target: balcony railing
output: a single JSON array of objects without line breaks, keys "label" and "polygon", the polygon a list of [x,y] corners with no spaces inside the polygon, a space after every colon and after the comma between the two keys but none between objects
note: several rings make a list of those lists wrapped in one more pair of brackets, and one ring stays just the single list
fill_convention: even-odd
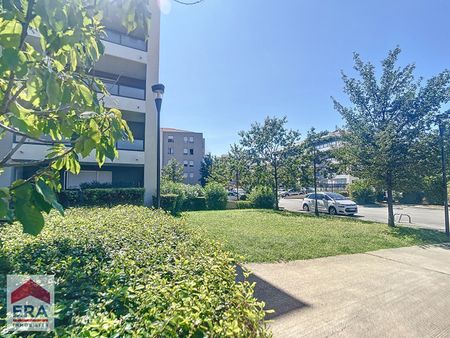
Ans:
[{"label": "balcony railing", "polygon": [[102,79],[102,80],[106,87],[109,93],[112,95],[120,96],[124,97],[137,99],[144,100],[146,99],[146,90],[143,88],[134,87],[116,83],[112,80],[108,79]]},{"label": "balcony railing", "polygon": [[[144,139],[135,139],[134,142],[120,140],[116,142],[116,148],[119,150],[143,151],[144,151]],[[44,140],[41,142],[30,139],[26,139],[24,143],[25,144],[48,145],[54,145],[53,141],[50,136],[44,135],[39,139]],[[13,140],[14,143],[18,143],[22,137],[14,133]],[[71,142],[68,140],[65,144],[70,146]]]},{"label": "balcony railing", "polygon": [[113,30],[107,29],[105,29],[105,33],[102,39],[117,44],[136,49],[138,50],[147,51],[147,42],[144,40],[127,35]]},{"label": "balcony railing", "polygon": [[144,140],[140,139],[135,139],[134,142],[126,141],[121,140],[116,142],[116,146],[118,150],[123,150],[140,151],[144,151]]}]

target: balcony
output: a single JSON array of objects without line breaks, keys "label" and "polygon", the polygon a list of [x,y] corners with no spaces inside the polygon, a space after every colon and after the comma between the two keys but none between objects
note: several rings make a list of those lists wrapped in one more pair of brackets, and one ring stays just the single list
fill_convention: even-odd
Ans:
[{"label": "balcony", "polygon": [[140,39],[115,31],[109,29],[105,29],[105,34],[102,38],[102,41],[105,47],[105,51],[104,58],[108,58],[110,56],[122,59],[126,59],[132,61],[143,64],[147,64],[147,41]]},{"label": "balcony", "polygon": [[140,151],[144,151],[144,140],[140,139],[135,139],[134,142],[126,141],[121,140],[116,142],[116,146],[118,150]]},{"label": "balcony", "polygon": [[[18,151],[14,154],[13,158],[14,160],[23,161],[40,160],[44,159],[48,152],[49,146],[48,144],[31,143],[27,143],[22,145]],[[106,160],[106,163],[125,164],[137,164],[141,165],[145,163],[144,151],[140,150],[139,151],[131,150],[119,149],[119,158],[116,158],[114,161]],[[95,154],[94,152],[85,158],[79,160],[84,163],[96,163]]]},{"label": "balcony", "polygon": [[[111,108],[117,108],[121,110],[138,112],[145,113],[145,107],[146,91],[144,88],[140,88],[116,83],[109,79],[102,79],[107,89],[111,95],[103,98],[106,107]],[[99,96],[103,96],[100,93]]]},{"label": "balcony", "polygon": [[146,52],[147,50],[147,43],[145,40],[141,39],[116,31],[109,29],[104,30],[105,33],[102,39],[109,42],[139,50]]}]

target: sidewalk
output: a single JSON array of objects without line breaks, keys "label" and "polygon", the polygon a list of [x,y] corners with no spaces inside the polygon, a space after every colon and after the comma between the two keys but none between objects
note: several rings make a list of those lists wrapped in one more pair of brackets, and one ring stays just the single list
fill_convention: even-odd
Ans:
[{"label": "sidewalk", "polygon": [[347,255],[284,263],[268,264],[251,264],[245,265],[254,273],[253,280],[257,282],[255,290],[256,296],[266,302],[268,308],[272,308],[277,311],[267,317],[273,320],[271,326],[275,337],[327,337],[331,336],[348,337],[450,337],[450,245],[379,250],[363,254]]}]

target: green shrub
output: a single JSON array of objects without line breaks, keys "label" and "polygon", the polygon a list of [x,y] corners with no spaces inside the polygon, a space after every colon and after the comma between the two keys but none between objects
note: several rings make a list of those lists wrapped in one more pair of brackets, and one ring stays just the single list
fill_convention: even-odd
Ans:
[{"label": "green shrub", "polygon": [[[424,197],[425,201],[429,204],[443,205],[444,203],[443,195],[442,190],[442,177],[438,176],[433,176],[431,177],[427,177],[424,181],[424,187],[425,185],[424,193]],[[448,191],[449,197],[450,195],[450,183],[449,186]]]},{"label": "green shrub", "polygon": [[192,198],[187,198],[184,202],[182,210],[187,211],[193,211],[206,210],[206,198],[204,197],[190,197]]},{"label": "green shrub", "polygon": [[[160,196],[161,198],[160,203],[160,207],[164,210],[171,213],[173,215],[175,215],[179,213],[181,209],[180,200],[180,196],[175,194],[164,194]],[[153,203],[155,207],[157,203],[155,195],[153,198]]]},{"label": "green shrub", "polygon": [[353,182],[353,183],[349,185],[349,192],[351,199],[355,201],[358,204],[370,204],[375,203],[376,197],[375,189],[365,180],[358,180]]},{"label": "green shrub", "polygon": [[256,186],[251,192],[249,196],[249,200],[253,206],[254,208],[263,209],[270,209],[274,207],[275,201],[275,197],[271,188],[266,186]]},{"label": "green shrub", "polygon": [[215,182],[211,182],[206,185],[205,190],[206,205],[207,209],[212,210],[221,210],[226,209],[227,204],[228,196],[226,189],[220,184]]},{"label": "green shrub", "polygon": [[[264,323],[262,305],[253,298],[253,286],[247,281],[236,283],[236,260],[216,244],[203,239],[201,234],[191,231],[187,232],[180,222],[167,214],[136,206],[122,206],[113,208],[85,208],[68,210],[65,218],[53,212],[46,219],[46,225],[41,234],[36,237],[24,234],[18,222],[0,229],[0,254],[6,261],[0,267],[0,285],[6,285],[6,274],[55,274],[55,307],[58,314],[55,332],[38,334],[47,337],[215,337],[223,336],[246,337],[264,337],[269,335]],[[2,288],[0,292],[0,326],[4,327],[6,290]]]},{"label": "green shrub", "polygon": [[81,203],[81,195],[80,197],[81,192],[77,190],[64,190],[59,193],[59,202],[66,208],[70,207],[79,206]]},{"label": "green shrub", "polygon": [[142,205],[144,200],[144,188],[121,188],[105,189],[99,188],[97,189],[88,189],[82,190],[81,195],[81,204],[88,206],[104,206],[127,205],[125,204],[134,205]]},{"label": "green shrub", "polygon": [[399,200],[400,203],[409,204],[418,204],[422,203],[424,196],[425,195],[421,192],[403,192],[402,195]]},{"label": "green shrub", "polygon": [[69,190],[61,191],[59,195],[60,201],[64,207],[87,206],[104,206],[127,205],[142,205],[144,201],[144,188],[114,188],[110,189],[104,188],[95,188],[97,189],[73,190]]},{"label": "green shrub", "polygon": [[248,209],[253,208],[252,202],[248,201],[240,200],[241,201],[236,201],[235,204],[237,209]]}]

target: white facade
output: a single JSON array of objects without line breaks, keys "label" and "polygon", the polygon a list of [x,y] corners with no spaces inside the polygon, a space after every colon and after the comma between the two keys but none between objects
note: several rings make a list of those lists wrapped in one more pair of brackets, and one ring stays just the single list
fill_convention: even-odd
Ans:
[{"label": "white facade", "polygon": [[[156,192],[156,172],[157,154],[156,150],[157,122],[157,114],[151,86],[159,82],[159,50],[160,28],[160,12],[156,0],[150,0],[150,4],[152,16],[148,41],[144,40],[144,33],[129,36],[116,18],[110,18],[104,21],[107,33],[104,41],[105,53],[95,67],[95,74],[104,79],[106,86],[110,82],[109,90],[112,95],[103,99],[107,108],[117,108],[121,110],[124,118],[129,124],[136,140],[132,145],[127,142],[118,142],[119,158],[113,161],[106,161],[104,166],[100,170],[96,165],[95,158],[93,154],[81,160],[81,172],[78,178],[68,174],[64,175],[63,186],[67,188],[74,188],[83,182],[95,180],[112,183],[116,182],[127,181],[134,186],[143,186],[145,190],[145,204],[150,205]],[[30,142],[25,144],[14,154],[13,159],[18,160],[42,160],[47,153],[48,145]],[[0,177],[0,185],[6,186],[16,179],[26,176],[27,168],[21,169],[7,169]],[[10,150],[16,143],[16,138],[10,134],[6,134],[0,142],[0,156]],[[39,37],[31,31],[29,37],[30,41]]]}]

